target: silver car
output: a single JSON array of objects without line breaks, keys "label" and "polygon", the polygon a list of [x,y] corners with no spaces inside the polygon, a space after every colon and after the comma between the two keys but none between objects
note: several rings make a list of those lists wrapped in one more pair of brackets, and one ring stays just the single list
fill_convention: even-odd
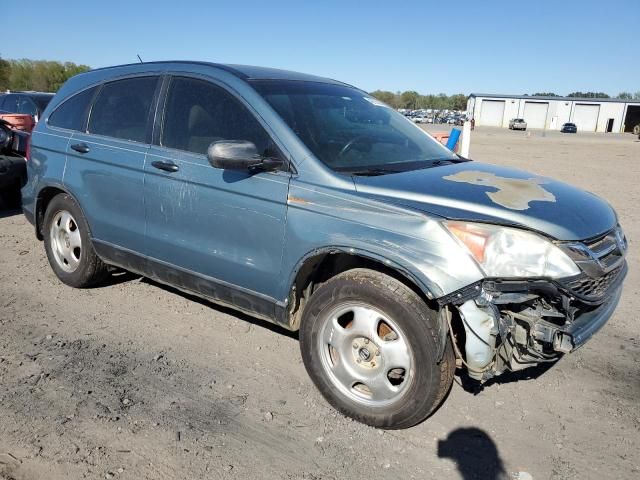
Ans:
[{"label": "silver car", "polygon": [[509,129],[516,130],[526,130],[527,126],[527,124],[525,120],[521,118],[515,118],[510,120],[509,125]]}]

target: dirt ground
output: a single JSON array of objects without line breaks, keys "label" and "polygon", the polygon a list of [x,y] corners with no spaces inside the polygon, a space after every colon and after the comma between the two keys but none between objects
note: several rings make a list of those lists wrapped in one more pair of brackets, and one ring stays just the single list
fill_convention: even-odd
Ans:
[{"label": "dirt ground", "polygon": [[637,313],[640,309],[640,275],[636,242],[640,237],[640,142],[630,135],[534,133],[480,128],[472,134],[472,158],[526,169],[573,183],[605,197],[616,208],[631,243],[630,270],[621,304],[609,324],[584,347],[547,371],[535,370],[529,375],[507,375],[478,392],[463,389],[458,377],[446,402],[429,420],[407,431],[379,431],[341,417],[322,399],[303,369],[296,336],[265,323],[128,274],[115,277],[109,286],[79,291],[64,286],[56,279],[29,224],[18,211],[0,211],[0,479],[70,479],[81,478],[166,479],[232,478],[339,479],[381,478],[406,479],[640,479],[640,335]]}]

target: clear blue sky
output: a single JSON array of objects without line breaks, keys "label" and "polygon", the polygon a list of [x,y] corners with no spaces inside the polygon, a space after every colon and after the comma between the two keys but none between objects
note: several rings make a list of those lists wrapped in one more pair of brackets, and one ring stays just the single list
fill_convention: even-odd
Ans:
[{"label": "clear blue sky", "polygon": [[134,62],[138,52],[144,60],[189,59],[270,66],[337,78],[365,89],[416,90],[422,93],[532,93],[544,91],[566,94],[572,91],[604,91],[614,96],[621,91],[640,92],[640,1],[536,0],[380,1],[358,2],[332,0],[298,1],[157,0],[153,1],[30,0],[3,5],[3,26],[13,25],[16,30],[10,37],[21,41],[0,46],[1,57],[71,61],[97,67]]}]

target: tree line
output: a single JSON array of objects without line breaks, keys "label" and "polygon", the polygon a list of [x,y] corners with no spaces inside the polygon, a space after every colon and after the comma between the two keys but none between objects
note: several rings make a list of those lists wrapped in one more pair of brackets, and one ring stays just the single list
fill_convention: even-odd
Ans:
[{"label": "tree line", "polygon": [[419,109],[431,109],[466,110],[467,96],[461,93],[448,96],[443,93],[435,95],[422,95],[415,91],[395,92],[380,90],[376,90],[370,94],[379,100],[396,109],[402,108],[414,110]]},{"label": "tree line", "polygon": [[0,58],[0,93],[9,90],[32,90],[46,92],[56,92],[68,78],[91,69],[86,65],[80,65],[70,62],[64,62],[41,60],[29,60],[27,59],[7,60]]},{"label": "tree line", "polygon": [[[443,93],[435,95],[422,95],[415,91],[395,92],[381,90],[377,90],[369,93],[374,97],[392,107],[396,109],[408,109],[415,110],[420,109],[459,110],[466,111],[467,100],[467,96],[461,93],[448,96]],[[609,95],[603,92],[586,92],[576,91],[568,94],[567,97],[584,98],[586,99],[611,98]],[[626,100],[640,100],[640,91],[634,93],[624,92],[619,93],[615,98]],[[558,97],[562,96],[552,92],[538,92],[530,96],[538,96]]]},{"label": "tree line", "polygon": [[[31,90],[49,92],[56,92],[68,78],[85,71],[90,70],[90,66],[68,62],[64,62],[41,60],[17,59],[4,60],[0,56],[0,92],[8,90]],[[394,92],[382,90],[376,90],[370,94],[394,108],[416,109],[465,110],[467,102],[467,95],[460,93],[449,96],[443,93],[423,95],[415,91]],[[584,92],[576,91],[565,96],[580,98],[611,98],[608,94],[601,92]],[[615,98],[627,100],[640,100],[640,90],[634,93],[626,92],[620,92]],[[533,96],[561,96],[552,92],[534,93]]]}]

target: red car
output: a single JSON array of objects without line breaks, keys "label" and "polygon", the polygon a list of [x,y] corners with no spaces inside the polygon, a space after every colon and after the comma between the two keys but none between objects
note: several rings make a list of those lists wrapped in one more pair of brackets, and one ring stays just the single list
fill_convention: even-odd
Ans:
[{"label": "red car", "polygon": [[28,154],[30,131],[34,128],[34,123],[32,115],[0,115],[0,208],[18,206],[20,198],[20,189],[26,178],[26,159]]}]

